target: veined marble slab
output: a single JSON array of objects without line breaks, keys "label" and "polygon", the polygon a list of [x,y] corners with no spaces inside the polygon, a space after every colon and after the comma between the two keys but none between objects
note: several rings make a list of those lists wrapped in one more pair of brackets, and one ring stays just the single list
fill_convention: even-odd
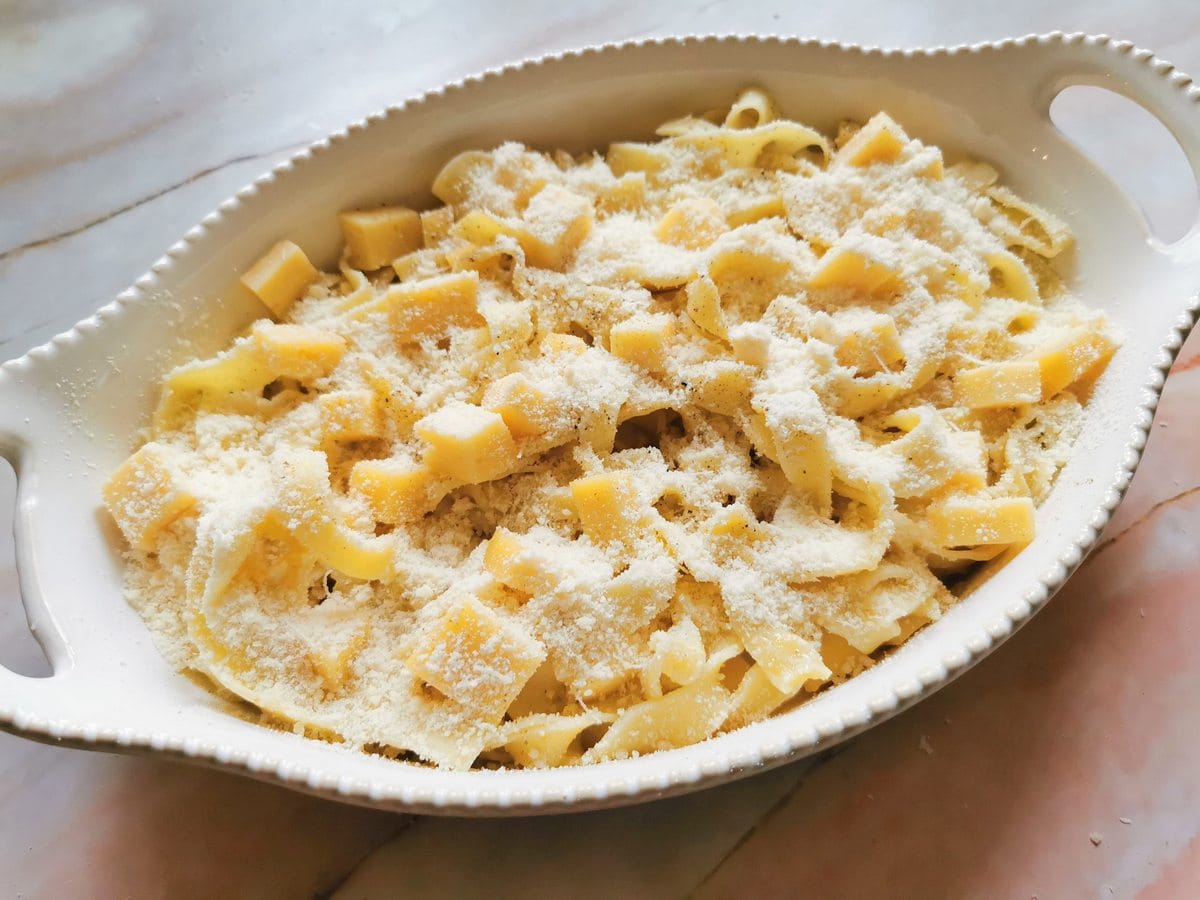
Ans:
[{"label": "veined marble slab", "polygon": [[[1189,342],[1168,384],[1142,468],[1098,551],[1043,613],[992,657],[932,699],[826,758],[698,795],[607,813],[502,822],[422,819],[361,810],[185,765],[52,748],[0,734],[0,895],[25,897],[226,896],[641,896],[1200,897],[1200,776],[1192,737],[1200,728],[1200,653],[1200,353],[1200,334]],[[1191,0],[982,4],[815,0],[805,4],[748,4],[734,0],[557,2],[376,4],[355,0],[327,8],[283,2],[142,3],[68,1],[0,6],[0,359],[18,355],[110,300],[191,225],[241,185],[326,131],[451,78],[522,57],[600,41],[688,32],[783,32],[885,45],[957,43],[1061,28],[1130,37],[1200,76],[1200,6]],[[1193,189],[1171,171],[1169,155],[1137,129],[1115,126],[1104,106],[1084,100],[1071,109],[1080,140],[1105,142],[1103,153],[1161,226],[1187,222]],[[22,629],[8,535],[0,535],[0,660],[28,672],[44,664]],[[0,472],[0,510],[11,506],[11,480]]]}]

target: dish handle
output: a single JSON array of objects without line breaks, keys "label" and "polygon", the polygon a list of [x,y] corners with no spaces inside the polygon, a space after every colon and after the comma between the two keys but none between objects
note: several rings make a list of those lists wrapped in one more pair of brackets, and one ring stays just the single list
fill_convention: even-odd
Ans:
[{"label": "dish handle", "polygon": [[24,676],[0,664],[0,723],[11,722],[20,726],[22,718],[33,715],[44,716],[50,709],[48,701],[65,690],[67,681],[63,676],[74,668],[73,658],[60,626],[45,602],[33,565],[34,547],[29,538],[34,514],[38,505],[38,460],[40,451],[33,437],[32,417],[36,414],[36,404],[26,391],[21,378],[21,360],[0,367],[0,456],[7,460],[16,474],[17,490],[12,524],[20,595],[29,629],[42,648],[53,669],[53,674],[45,677]]},{"label": "dish handle", "polygon": [[[1129,42],[1113,40],[1107,37],[1073,34],[1042,37],[1026,46],[1034,52],[1033,65],[1023,66],[1024,77],[1033,90],[1036,108],[1049,119],[1050,104],[1062,90],[1073,85],[1095,86],[1117,93],[1138,104],[1156,117],[1176,139],[1191,167],[1193,177],[1200,185],[1200,87],[1169,63]],[[1191,274],[1200,279],[1200,221],[1199,217],[1183,237],[1171,244],[1152,241],[1158,251]]]}]

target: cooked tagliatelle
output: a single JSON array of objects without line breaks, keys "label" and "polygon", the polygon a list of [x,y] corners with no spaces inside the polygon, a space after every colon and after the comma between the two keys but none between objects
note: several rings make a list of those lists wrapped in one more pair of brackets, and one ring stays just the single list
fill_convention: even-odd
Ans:
[{"label": "cooked tagliatelle", "polygon": [[1032,540],[1035,515],[1080,428],[1082,398],[1117,346],[1106,320],[1067,295],[1050,263],[1071,241],[1061,222],[998,184],[996,170],[980,161],[946,165],[938,149],[912,139],[886,114],[839,128],[836,140],[776,116],[770,97],[751,89],[727,113],[667,122],[655,143],[613,143],[604,154],[541,153],[513,143],[452,158],[432,185],[443,206],[420,213],[397,206],[342,214],[345,250],[337,273],[320,273],[294,243],[280,242],[242,277],[269,311],[220,354],[183,365],[167,374],[148,441],[111,476],[104,500],[131,546],[127,592],[171,660],[300,732],[456,769],[477,765],[555,766],[620,758],[693,743],[763,718],[860,672],[955,603],[974,568]]}]

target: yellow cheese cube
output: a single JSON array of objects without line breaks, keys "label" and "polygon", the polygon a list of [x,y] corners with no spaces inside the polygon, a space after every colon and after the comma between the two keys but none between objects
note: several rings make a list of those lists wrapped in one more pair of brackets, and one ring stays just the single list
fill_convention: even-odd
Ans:
[{"label": "yellow cheese cube", "polygon": [[1042,397],[1047,400],[1072,384],[1102,371],[1115,350],[1117,346],[1104,332],[1090,328],[1080,328],[1063,337],[1045,344],[1031,354],[1037,362],[1040,369],[1042,385]]},{"label": "yellow cheese cube", "polygon": [[652,314],[639,314],[613,326],[609,334],[610,350],[613,355],[653,372],[662,371],[666,361],[668,344],[675,331],[674,317],[664,313]]},{"label": "yellow cheese cube", "polygon": [[303,296],[309,286],[318,279],[319,273],[304,253],[294,242],[284,240],[277,243],[242,275],[241,280],[271,311],[277,317],[282,317],[296,300]]},{"label": "yellow cheese cube", "polygon": [[698,250],[708,246],[728,229],[725,218],[717,204],[709,198],[689,198],[677,203],[666,212],[656,225],[655,234],[660,241],[687,249]]},{"label": "yellow cheese cube", "polygon": [[137,550],[148,551],[153,550],[158,533],[196,503],[196,497],[182,486],[177,466],[171,451],[163,445],[151,442],[143,446],[120,465],[102,489],[102,496],[106,506],[127,541]]},{"label": "yellow cheese cube", "polygon": [[382,299],[390,313],[392,328],[401,342],[413,342],[443,334],[451,327],[477,327],[486,324],[477,307],[478,275],[474,272],[463,272],[391,286]]},{"label": "yellow cheese cube", "polygon": [[472,210],[456,222],[450,229],[450,233],[467,241],[476,246],[491,244],[500,234],[516,238],[521,230],[482,210]]},{"label": "yellow cheese cube", "polygon": [[562,353],[573,355],[583,354],[588,348],[587,343],[582,339],[574,335],[559,333],[550,333],[543,338],[540,346],[543,354],[550,356]]},{"label": "yellow cheese cube", "polygon": [[528,537],[501,528],[496,530],[486,546],[484,557],[484,565],[493,576],[503,584],[518,591],[533,595],[551,591],[558,585],[559,577],[552,569],[548,559]]},{"label": "yellow cheese cube", "polygon": [[1039,364],[1032,360],[1016,360],[982,366],[962,372],[955,376],[954,381],[958,401],[967,407],[980,409],[985,408],[1008,407],[1038,402],[1042,396],[1042,379]]},{"label": "yellow cheese cube", "polygon": [[345,338],[335,333],[324,331],[314,326],[295,324],[281,324],[262,321],[255,323],[250,339],[261,354],[265,365],[274,377],[289,377],[304,381],[310,381],[327,375],[339,364],[347,348]]},{"label": "yellow cheese cube", "polygon": [[952,498],[939,505],[929,508],[927,518],[935,541],[944,547],[968,547],[980,545],[1026,543],[1033,539],[1035,530],[1033,501],[1026,497],[992,499],[965,496]]},{"label": "yellow cheese cube", "polygon": [[371,390],[337,391],[320,396],[317,401],[320,414],[323,439],[335,441],[351,441],[378,438],[384,436],[384,423],[377,397]]},{"label": "yellow cheese cube", "polygon": [[560,271],[568,259],[591,231],[594,221],[594,211],[590,200],[552,183],[543,188],[531,199],[524,212],[525,230],[517,235],[526,255],[526,260],[530,265]]},{"label": "yellow cheese cube", "polygon": [[503,618],[476,598],[468,597],[457,602],[422,634],[405,664],[413,674],[451,699],[469,708],[485,721],[498,722],[512,702],[546,656],[545,648],[513,621]]},{"label": "yellow cheese cube", "polygon": [[569,485],[574,508],[581,521],[584,533],[596,544],[603,545],[616,541],[628,542],[635,538],[639,523],[644,519],[643,512],[638,506],[638,495],[632,474],[625,472],[611,472],[577,479]]},{"label": "yellow cheese cube", "polygon": [[535,436],[544,433],[560,418],[557,407],[550,396],[540,389],[523,373],[513,373],[503,377],[489,386],[484,396],[483,406],[499,414],[513,436],[518,439]]},{"label": "yellow cheese cube", "polygon": [[837,162],[861,167],[880,162],[891,163],[898,159],[908,139],[902,128],[887,114],[881,112],[872,117],[867,123],[847,140],[835,157]]},{"label": "yellow cheese cube", "polygon": [[349,488],[352,493],[362,498],[376,521],[394,525],[417,519],[431,509],[437,498],[436,484],[428,468],[408,459],[390,458],[360,460],[354,464],[349,477]]},{"label": "yellow cheese cube", "polygon": [[423,246],[423,229],[420,215],[411,209],[400,207],[385,207],[380,209],[343,212],[338,217],[345,243],[350,265],[359,270],[375,270],[389,264],[397,258]]},{"label": "yellow cheese cube", "polygon": [[857,248],[833,246],[821,259],[809,279],[809,286],[815,288],[838,287],[850,288],[869,294],[881,294],[889,292],[897,286],[897,271],[888,264]]},{"label": "yellow cheese cube", "polygon": [[462,402],[455,402],[445,406],[414,424],[414,432],[427,443],[425,462],[436,473],[461,484],[474,484],[502,477],[515,470],[518,460],[516,445],[503,419],[498,413]]}]

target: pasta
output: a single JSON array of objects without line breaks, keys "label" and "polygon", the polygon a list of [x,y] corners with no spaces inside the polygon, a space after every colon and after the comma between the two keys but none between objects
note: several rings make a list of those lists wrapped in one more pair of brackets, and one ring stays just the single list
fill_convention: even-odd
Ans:
[{"label": "pasta", "polygon": [[987,163],[946,161],[884,113],[826,135],[780,116],[770,95],[750,88],[727,111],[669,121],[655,143],[613,143],[604,154],[544,154],[512,143],[450,159],[432,185],[441,207],[420,212],[397,206],[341,214],[345,250],[336,273],[319,272],[296,244],[282,240],[242,276],[268,312],[221,353],[168,372],[147,441],[111,476],[103,499],[128,542],[127,594],[170,661],[299,733],[443,766],[560,766],[616,759],[694,743],[764,718],[861,672],[961,599],[978,567],[1032,540],[1036,515],[1077,434],[1087,391],[1119,344],[1106,319],[1069,295],[1051,263],[1071,242],[1059,220],[1007,190]]}]

